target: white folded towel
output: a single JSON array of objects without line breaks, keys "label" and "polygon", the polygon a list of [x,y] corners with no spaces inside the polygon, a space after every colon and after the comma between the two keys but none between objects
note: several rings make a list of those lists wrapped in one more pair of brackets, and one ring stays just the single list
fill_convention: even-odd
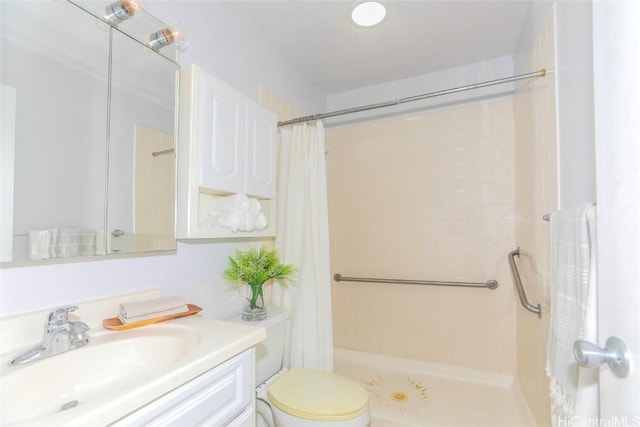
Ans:
[{"label": "white folded towel", "polygon": [[96,230],[86,229],[60,228],[51,228],[40,230],[32,230],[29,232],[30,238],[29,255],[29,259],[36,260],[81,256],[91,256],[96,255],[97,247]]},{"label": "white folded towel", "polygon": [[267,221],[260,203],[257,199],[248,197],[244,194],[240,193],[217,199],[209,210],[209,217],[216,218],[219,226],[231,229],[233,232],[244,231],[264,230],[267,226]]},{"label": "white folded towel", "polygon": [[598,340],[597,317],[596,251],[595,207],[590,203],[570,209],[561,210],[552,215],[552,242],[550,313],[550,322],[547,349],[547,373],[551,383],[552,422],[553,426],[563,425],[572,420],[592,420],[598,417],[598,395],[597,370],[585,370],[579,368],[573,354],[573,345],[576,340],[582,339],[594,342]]},{"label": "white folded towel", "polygon": [[129,302],[120,304],[118,317],[123,324],[135,322],[176,314],[185,313],[189,311],[188,307],[182,299],[178,297],[166,297],[150,300]]}]

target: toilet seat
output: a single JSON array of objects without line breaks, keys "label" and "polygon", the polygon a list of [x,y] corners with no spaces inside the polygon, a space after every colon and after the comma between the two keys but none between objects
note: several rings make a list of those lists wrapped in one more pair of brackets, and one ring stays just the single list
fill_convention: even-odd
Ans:
[{"label": "toilet seat", "polygon": [[285,373],[268,387],[268,396],[272,404],[285,413],[308,420],[327,421],[334,421],[351,420],[363,414],[368,409],[368,394],[364,388],[354,381],[342,376],[315,370],[300,368],[295,368]]}]

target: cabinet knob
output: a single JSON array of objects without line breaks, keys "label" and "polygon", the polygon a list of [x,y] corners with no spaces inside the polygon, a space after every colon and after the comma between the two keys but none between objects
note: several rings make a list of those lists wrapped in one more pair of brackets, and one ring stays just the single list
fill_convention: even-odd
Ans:
[{"label": "cabinet knob", "polygon": [[126,233],[122,230],[118,229],[114,229],[111,234],[113,238],[114,237],[119,237],[124,235]]}]

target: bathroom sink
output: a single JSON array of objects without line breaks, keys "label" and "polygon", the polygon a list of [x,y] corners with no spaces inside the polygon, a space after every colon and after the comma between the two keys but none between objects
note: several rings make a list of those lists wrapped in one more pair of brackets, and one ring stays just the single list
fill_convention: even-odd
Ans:
[{"label": "bathroom sink", "polygon": [[3,365],[0,380],[0,390],[2,394],[2,409],[0,417],[0,425],[42,420],[51,415],[64,411],[74,412],[78,408],[98,400],[108,400],[149,382],[180,365],[180,361],[197,347],[201,338],[199,329],[185,325],[167,323],[160,325],[118,332],[101,330],[90,334],[91,340],[87,346],[61,354],[18,366]]},{"label": "bathroom sink", "polygon": [[52,309],[46,309],[0,318],[0,425],[4,427],[78,427],[114,425],[123,426],[145,424],[139,421],[153,405],[161,405],[166,397],[196,381],[207,373],[254,346],[266,337],[265,328],[205,318],[200,315],[189,316],[131,329],[116,331],[103,328],[103,319],[111,318],[121,302],[158,298],[162,295],[157,289],[138,292],[78,303],[72,320],[82,320],[90,327],[88,344],[65,353],[20,365],[11,365],[10,361],[40,341],[43,331],[43,321]]}]

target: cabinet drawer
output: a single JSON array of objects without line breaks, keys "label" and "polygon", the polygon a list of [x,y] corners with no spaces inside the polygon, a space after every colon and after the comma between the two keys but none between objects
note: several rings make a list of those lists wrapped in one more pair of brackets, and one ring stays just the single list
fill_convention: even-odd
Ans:
[{"label": "cabinet drawer", "polygon": [[139,426],[224,426],[249,407],[252,412],[254,395],[253,362],[253,349],[250,349],[143,407],[113,425],[121,427],[134,425]]}]

